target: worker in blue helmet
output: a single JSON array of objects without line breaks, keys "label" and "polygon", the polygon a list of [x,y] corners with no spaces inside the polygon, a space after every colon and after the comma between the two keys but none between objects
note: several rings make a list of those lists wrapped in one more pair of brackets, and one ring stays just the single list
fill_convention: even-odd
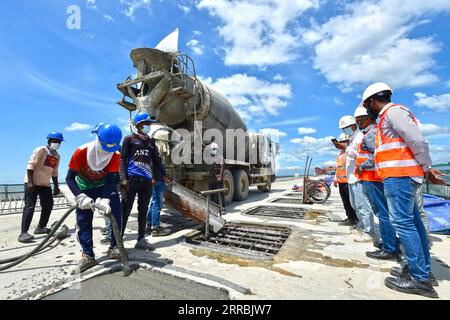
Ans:
[{"label": "worker in blue helmet", "polygon": [[149,135],[153,121],[149,114],[143,112],[139,112],[134,116],[133,123],[136,132],[126,137],[125,137],[122,145],[120,174],[122,195],[123,232],[125,232],[126,225],[134,203],[136,195],[138,196],[138,236],[135,248],[143,250],[153,250],[153,247],[149,244],[145,238],[146,233],[147,215],[149,205],[152,193],[153,185],[156,184],[155,172],[162,164],[155,142]]},{"label": "worker in blue helmet", "polygon": [[[25,176],[25,204],[22,219],[21,233],[18,240],[19,242],[26,243],[31,241],[35,238],[28,233],[33,217],[38,196],[42,207],[41,216],[37,227],[33,233],[37,235],[42,234],[49,234],[51,231],[47,226],[54,205],[53,196],[60,194],[58,179],[58,169],[60,161],[60,156],[58,152],[60,148],[61,144],[64,140],[62,133],[56,132],[52,132],[47,135],[47,145],[38,148],[34,150],[27,166],[27,172]],[[52,195],[52,190],[50,184],[50,180],[53,180],[54,189]]]},{"label": "worker in blue helmet", "polygon": [[[66,180],[68,186],[74,195],[78,206],[77,213],[78,239],[82,248],[82,257],[79,267],[82,272],[96,265],[95,255],[93,249],[93,232],[92,225],[94,213],[92,207],[94,202],[103,207],[105,212],[112,213],[120,227],[122,219],[120,205],[120,199],[116,183],[116,178],[119,173],[120,163],[120,145],[122,138],[122,134],[121,130],[117,125],[111,124],[102,124],[95,129],[96,139],[78,148],[73,155],[69,164],[69,169]],[[110,246],[108,252],[108,259],[120,259],[120,255],[114,234],[112,234]]]}]

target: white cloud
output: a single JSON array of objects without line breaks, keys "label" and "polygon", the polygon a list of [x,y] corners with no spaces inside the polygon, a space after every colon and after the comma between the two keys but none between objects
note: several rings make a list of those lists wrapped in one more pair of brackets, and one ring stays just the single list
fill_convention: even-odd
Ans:
[{"label": "white cloud", "polygon": [[286,120],[275,122],[271,122],[270,125],[275,126],[283,126],[298,125],[305,124],[317,121],[317,120],[321,120],[320,119],[319,115],[314,117],[298,118]]},{"label": "white cloud", "polygon": [[450,11],[450,0],[368,0],[363,2],[353,2],[346,6],[345,13],[334,17],[324,24],[314,26],[309,30],[304,32],[303,41],[314,46],[314,67],[319,70],[325,76],[329,82],[338,84],[343,91],[348,91],[355,85],[381,81],[389,82],[394,88],[417,87],[434,83],[439,80],[432,70],[435,65],[434,54],[440,51],[440,45],[435,42],[433,38],[424,36],[414,38],[411,34],[414,29],[425,22],[423,18],[435,13]]},{"label": "white cloud", "polygon": [[288,101],[292,95],[292,90],[290,85],[286,83],[271,83],[246,74],[236,74],[227,78],[220,78],[214,81],[210,78],[203,81],[208,85],[225,95],[230,102],[237,110],[244,119],[249,120],[253,119],[260,120],[265,118],[270,115],[275,116],[279,114],[280,110],[284,108],[288,105]]},{"label": "white cloud", "polygon": [[93,128],[93,126],[86,124],[76,122],[74,123],[73,123],[69,126],[65,128],[65,131],[71,132],[78,131],[83,131],[88,130]]},{"label": "white cloud", "polygon": [[423,93],[415,93],[416,101],[415,99],[415,104],[418,106],[422,107],[436,111],[443,112],[450,110],[450,94],[445,94],[438,96],[437,95],[429,96]]},{"label": "white cloud", "polygon": [[433,124],[426,124],[419,122],[419,127],[422,132],[424,136],[433,136],[445,134],[449,134],[450,132],[450,128],[445,127],[441,127],[437,125]]},{"label": "white cloud", "polygon": [[280,74],[278,74],[274,76],[273,80],[276,81],[283,81],[286,79]]},{"label": "white cloud", "polygon": [[331,160],[324,162],[320,165],[323,167],[331,167],[336,166],[336,161],[334,160]]},{"label": "white cloud", "polygon": [[314,134],[317,133],[317,130],[313,128],[308,128],[302,127],[298,129],[298,133],[302,135]]},{"label": "white cloud", "polygon": [[284,132],[279,130],[279,129],[268,128],[264,128],[264,129],[259,130],[260,133],[265,134],[272,138],[272,140],[277,140],[281,137],[286,137],[287,135],[288,134]]},{"label": "white cloud", "polygon": [[204,47],[198,40],[194,39],[191,39],[187,44],[187,46],[191,49],[194,54],[199,56],[204,54]]},{"label": "white cloud", "polygon": [[150,7],[152,0],[120,0],[121,4],[126,6],[127,7],[122,13],[132,20],[134,20],[136,10],[143,8],[142,9],[150,10]]},{"label": "white cloud", "polygon": [[306,136],[302,138],[296,138],[289,141],[299,146],[298,154],[308,154],[314,156],[319,156],[319,157],[331,155],[336,155],[337,151],[331,142],[332,137],[317,138]]},{"label": "white cloud", "polygon": [[304,170],[304,168],[297,166],[286,166],[288,167],[283,167],[282,170],[291,171],[297,171]]},{"label": "white cloud", "polygon": [[97,10],[96,0],[86,0],[86,6],[90,9]]},{"label": "white cloud", "polygon": [[178,3],[178,7],[182,12],[183,10],[184,14],[189,14],[191,10],[191,8],[185,5],[179,4]]},{"label": "white cloud", "polygon": [[219,35],[224,39],[225,65],[252,65],[263,66],[280,64],[292,61],[298,56],[297,50],[302,43],[297,20],[306,10],[319,7],[319,0],[306,0],[286,1],[264,0],[259,1],[247,0],[200,0],[197,5],[198,9],[207,9],[209,14],[220,19],[221,24],[218,29]]},{"label": "white cloud", "polygon": [[333,100],[334,104],[338,105],[339,106],[343,106],[344,104],[339,98],[335,97]]},{"label": "white cloud", "polygon": [[115,20],[112,16],[105,14],[101,16],[107,21],[110,22],[115,22]]}]

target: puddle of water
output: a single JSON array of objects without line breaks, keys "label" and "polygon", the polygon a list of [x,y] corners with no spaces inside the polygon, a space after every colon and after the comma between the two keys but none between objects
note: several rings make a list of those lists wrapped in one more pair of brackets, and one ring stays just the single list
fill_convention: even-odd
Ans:
[{"label": "puddle of water", "polygon": [[[278,267],[276,265],[289,262],[300,261],[311,262],[333,267],[346,268],[352,268],[369,269],[371,265],[355,260],[340,259],[327,256],[320,252],[325,248],[331,245],[342,245],[342,243],[337,243],[330,241],[321,240],[310,231],[297,229],[292,232],[290,237],[276,256],[269,260],[254,260],[241,257],[227,255],[223,253],[214,252],[203,249],[191,249],[191,253],[195,256],[202,257],[206,257],[210,259],[216,260],[221,263],[238,265],[242,267],[258,267],[267,269],[287,276],[296,277],[302,277],[302,276]],[[316,216],[313,212],[312,217]],[[383,271],[382,268],[377,270]]]}]

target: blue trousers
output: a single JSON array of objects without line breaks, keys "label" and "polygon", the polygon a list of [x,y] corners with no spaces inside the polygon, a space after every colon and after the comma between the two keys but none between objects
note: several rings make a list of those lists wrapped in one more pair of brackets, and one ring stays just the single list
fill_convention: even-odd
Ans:
[{"label": "blue trousers", "polygon": [[[93,227],[92,225],[94,214],[92,210],[83,210],[77,209],[76,215],[77,215],[78,236],[78,240],[82,247],[83,253],[84,253],[92,257],[96,257],[93,250]],[[119,195],[116,189],[112,193],[108,198],[110,199],[110,205],[112,212],[112,214],[115,218],[119,226],[120,230],[122,221],[121,212],[120,200]],[[103,195],[103,187],[100,188],[89,190],[84,191],[84,193],[95,201],[97,198],[101,198]],[[117,247],[117,242],[114,233],[112,234],[110,249]]]},{"label": "blue trousers", "polygon": [[364,232],[368,234],[373,237],[375,237],[374,218],[371,206],[367,197],[364,193],[363,188],[361,181],[354,184],[349,184],[349,189],[350,201],[352,206],[355,210],[359,220],[359,225],[363,228]]},{"label": "blue trousers", "polygon": [[162,209],[164,203],[165,183],[162,181],[157,181],[156,185],[154,185],[151,202],[148,212],[148,226],[154,229],[160,227],[160,213]]},{"label": "blue trousers", "polygon": [[415,280],[423,282],[429,281],[429,273],[431,270],[431,259],[429,249],[429,244],[425,227],[421,219],[418,205],[416,199],[417,188],[421,186],[408,177],[403,178],[388,178],[384,180],[384,190],[390,214],[390,219],[399,237],[404,249],[404,254],[408,264],[410,274]]},{"label": "blue trousers", "polygon": [[375,215],[379,220],[379,225],[381,238],[383,243],[383,250],[390,253],[398,253],[399,249],[399,242],[394,228],[390,221],[388,206],[387,201],[385,197],[383,183],[379,182],[371,182],[363,181],[363,189],[372,207],[373,211]]}]

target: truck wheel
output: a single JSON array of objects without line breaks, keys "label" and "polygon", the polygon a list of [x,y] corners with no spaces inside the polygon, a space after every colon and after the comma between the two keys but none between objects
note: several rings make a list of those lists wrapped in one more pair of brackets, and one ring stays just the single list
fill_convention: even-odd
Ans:
[{"label": "truck wheel", "polygon": [[228,192],[224,193],[224,206],[227,206],[233,202],[234,192],[234,181],[232,173],[228,170],[225,170],[224,173],[224,188],[228,188]]},{"label": "truck wheel", "polygon": [[247,199],[248,198],[249,188],[249,179],[246,171],[241,169],[239,169],[233,173],[234,183],[234,200],[237,201],[243,201]]}]

